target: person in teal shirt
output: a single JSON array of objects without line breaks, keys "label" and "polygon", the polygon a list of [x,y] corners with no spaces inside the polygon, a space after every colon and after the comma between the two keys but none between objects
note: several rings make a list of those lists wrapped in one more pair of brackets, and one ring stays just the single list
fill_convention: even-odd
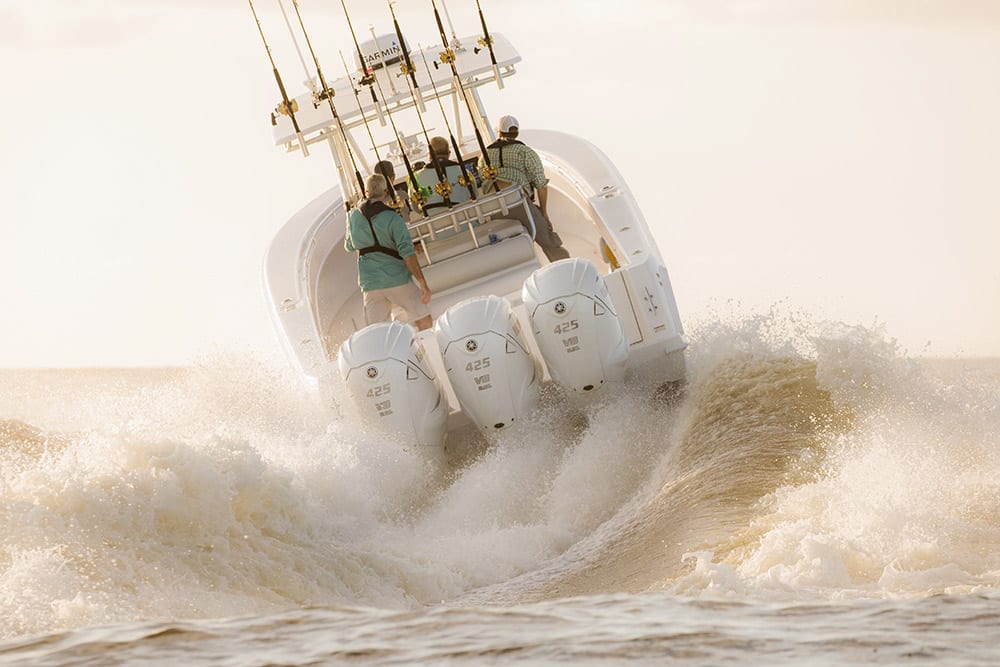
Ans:
[{"label": "person in teal shirt", "polygon": [[[427,329],[433,324],[428,305],[431,298],[431,293],[418,262],[410,234],[402,217],[386,203],[391,200],[386,179],[382,174],[373,174],[366,179],[365,188],[367,199],[348,213],[344,246],[347,251],[358,253],[359,285],[363,293],[366,324],[389,321],[393,305],[402,308],[412,323],[420,330]],[[416,277],[416,284],[410,279]]]}]

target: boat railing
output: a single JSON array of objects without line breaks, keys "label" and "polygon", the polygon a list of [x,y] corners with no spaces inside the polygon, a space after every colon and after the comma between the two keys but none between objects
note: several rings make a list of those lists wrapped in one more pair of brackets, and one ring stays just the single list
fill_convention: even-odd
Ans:
[{"label": "boat railing", "polygon": [[477,199],[453,206],[433,215],[413,221],[408,225],[425,278],[434,293],[439,295],[454,292],[485,280],[499,281],[505,285],[512,280],[519,281],[539,266],[534,249],[534,222],[523,190],[515,185],[488,195],[481,194]]},{"label": "boat railing", "polygon": [[512,185],[497,192],[447,208],[422,218],[410,221],[408,228],[415,246],[420,254],[422,265],[429,266],[454,256],[462,251],[473,250],[500,240],[489,235],[498,233],[490,223],[502,220],[516,220],[522,224],[521,232],[527,231],[533,239],[535,232],[534,221],[525,195],[520,186]]}]

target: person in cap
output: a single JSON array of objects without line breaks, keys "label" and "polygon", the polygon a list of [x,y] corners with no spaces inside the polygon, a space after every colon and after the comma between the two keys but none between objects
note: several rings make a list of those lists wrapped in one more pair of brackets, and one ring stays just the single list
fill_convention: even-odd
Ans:
[{"label": "person in cap", "polygon": [[[499,139],[486,148],[490,163],[498,170],[497,183],[502,188],[517,183],[526,194],[535,224],[535,240],[542,249],[550,262],[569,257],[569,253],[562,245],[562,241],[554,230],[547,211],[547,187],[548,181],[540,158],[535,151],[517,139],[519,132],[519,122],[513,115],[503,115],[498,122]],[[487,166],[482,156],[479,163],[480,168]]]},{"label": "person in cap", "polygon": [[394,167],[392,162],[388,160],[382,160],[376,164],[373,171],[374,174],[381,174],[386,178],[390,187],[394,184],[395,178]]},{"label": "person in cap", "polygon": [[413,210],[410,202],[406,196],[399,196],[398,189],[395,185],[395,175],[394,166],[392,162],[388,160],[382,160],[374,166],[373,173],[383,175],[387,180],[390,190],[390,204],[394,204],[397,199],[401,206],[401,210],[402,214],[411,219]]},{"label": "person in cap", "polygon": [[428,306],[431,294],[416,257],[411,236],[402,217],[386,203],[391,200],[387,178],[377,173],[366,178],[365,189],[367,200],[351,210],[348,216],[344,246],[347,251],[357,253],[359,284],[363,293],[365,319],[367,324],[389,320],[393,305],[402,308],[419,330],[430,328],[432,320]]},{"label": "person in cap", "polygon": [[[468,185],[472,180],[465,172],[462,166],[450,158],[450,146],[446,137],[436,136],[429,139],[429,152],[427,164],[415,174],[419,186],[425,197],[425,207],[430,208],[444,205],[444,198],[435,191],[435,186],[440,183],[435,163],[439,164],[444,169],[447,180],[450,184],[449,200],[453,205],[467,201],[471,198]],[[411,183],[410,192],[414,189]]]}]

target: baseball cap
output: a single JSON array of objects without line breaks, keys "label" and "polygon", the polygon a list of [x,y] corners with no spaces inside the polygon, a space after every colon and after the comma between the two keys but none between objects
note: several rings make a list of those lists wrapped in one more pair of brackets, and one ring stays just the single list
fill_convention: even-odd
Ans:
[{"label": "baseball cap", "polygon": [[519,128],[519,122],[513,115],[503,115],[498,122],[498,130],[502,133],[506,133]]}]

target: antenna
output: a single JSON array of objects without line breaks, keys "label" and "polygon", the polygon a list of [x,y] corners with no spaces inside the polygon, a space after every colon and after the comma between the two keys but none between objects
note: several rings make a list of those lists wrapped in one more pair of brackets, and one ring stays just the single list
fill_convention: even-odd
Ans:
[{"label": "antenna", "polygon": [[[462,51],[463,48],[456,34],[446,4],[445,0],[441,0],[442,7],[445,13],[445,17],[452,35],[451,47],[456,51]],[[446,49],[449,44],[445,44]]]},{"label": "antenna", "polygon": [[304,71],[306,78],[306,85],[308,86],[313,80],[310,74],[301,50],[298,41],[288,17],[284,4],[282,0],[278,0],[278,3],[290,36]]},{"label": "antenna", "polygon": [[[388,74],[388,65],[381,47],[378,41],[374,26],[375,25],[369,24],[369,31],[372,36],[372,41],[375,46],[378,59],[386,73]],[[398,96],[398,91],[391,76],[387,76],[393,97]]]}]

